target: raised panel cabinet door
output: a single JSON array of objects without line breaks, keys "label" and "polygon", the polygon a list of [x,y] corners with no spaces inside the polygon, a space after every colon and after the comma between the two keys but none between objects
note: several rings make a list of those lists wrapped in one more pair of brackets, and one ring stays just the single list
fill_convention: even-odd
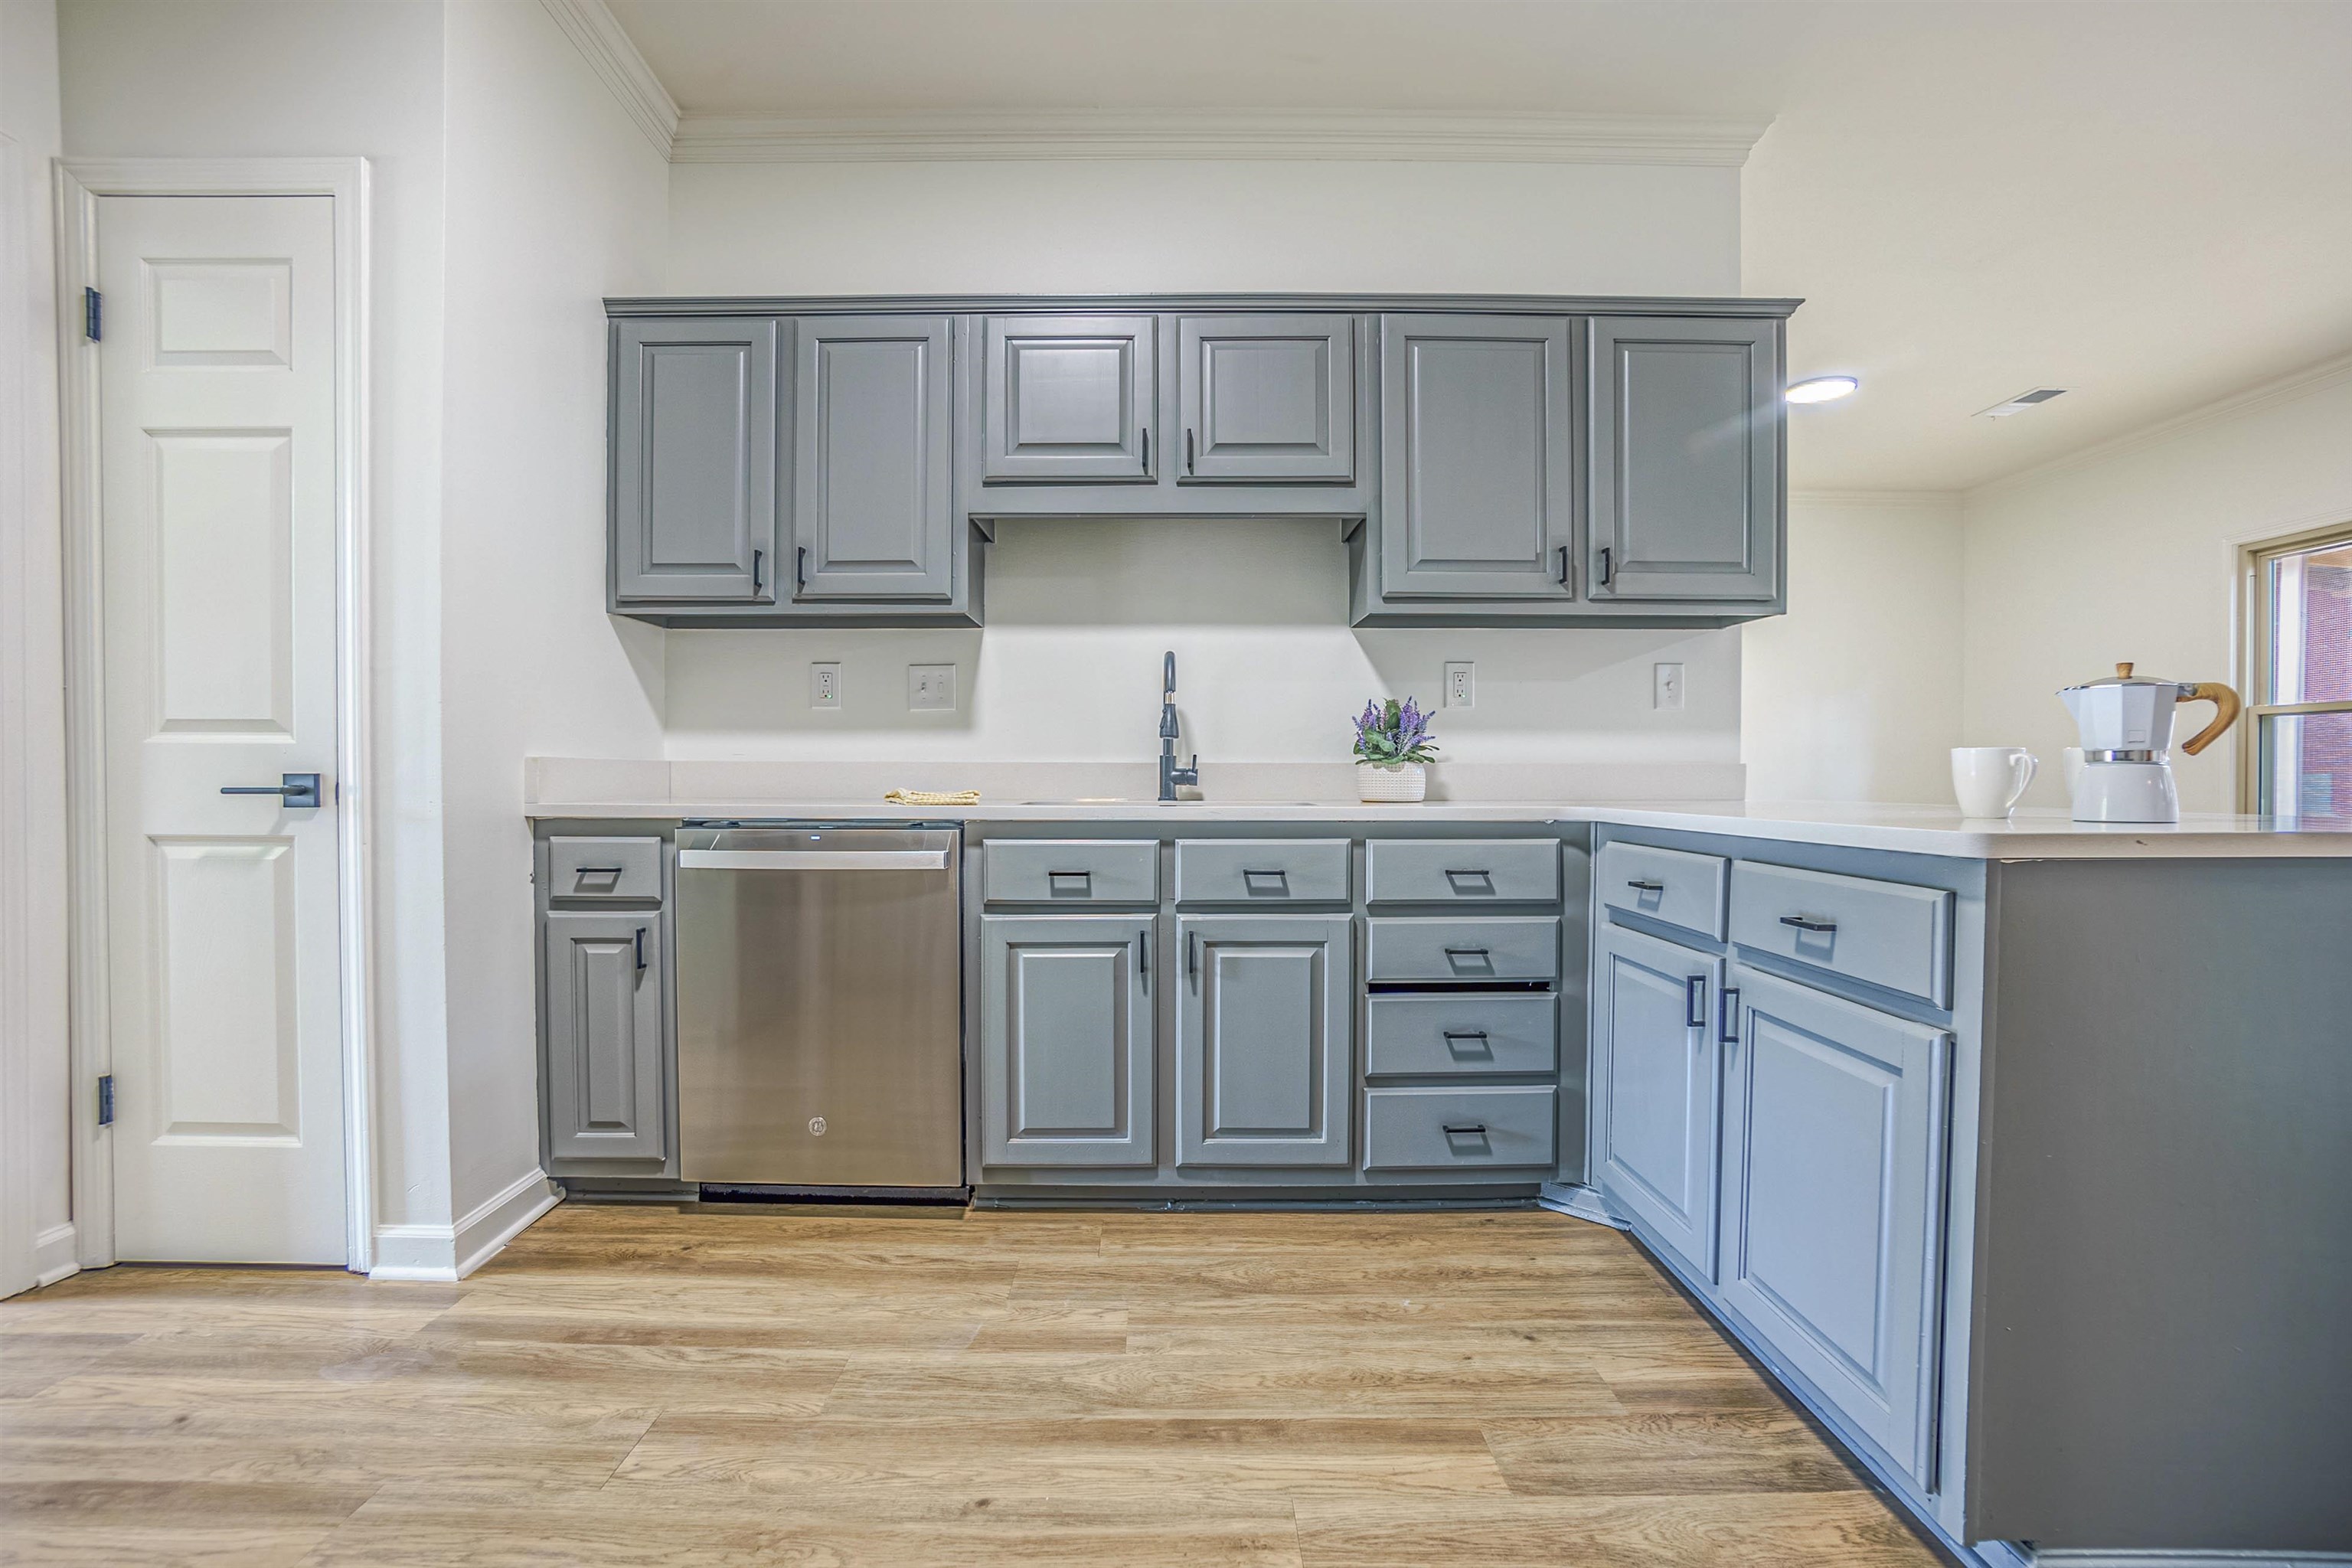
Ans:
[{"label": "raised panel cabinet door", "polygon": [[1738,997],[1736,1038],[1727,1045],[1719,1290],[1723,1300],[1874,1443],[1923,1485],[1934,1485],[1932,1382],[1937,1343],[1948,1036],[1941,1030],[1877,1012],[1734,963],[1728,980]]},{"label": "raised panel cabinet door", "polygon": [[1387,315],[1381,319],[1381,590],[1390,596],[1572,600],[1576,430],[1574,362],[1582,323],[1556,316]]},{"label": "raised panel cabinet door", "polygon": [[614,602],[774,603],[780,527],[778,389],[780,341],[788,341],[791,324],[770,318],[701,318],[690,320],[622,320],[613,323],[611,341],[611,573]]},{"label": "raised panel cabinet door", "polygon": [[1715,1275],[1719,1138],[1719,1049],[1717,1023],[1722,961],[1632,930],[1608,925],[1598,935],[1592,989],[1595,1100],[1593,1121],[1600,1185],[1613,1202],[1638,1220],[1650,1239],[1671,1249],[1692,1271],[1711,1281]]},{"label": "raised panel cabinet door", "polygon": [[940,601],[952,597],[957,532],[952,497],[950,322],[946,317],[880,316],[802,319],[799,322],[794,388],[795,543],[793,594],[797,600]]},{"label": "raised panel cabinet door", "polygon": [[1157,318],[1150,315],[991,317],[983,321],[982,480],[1147,481],[1156,471],[1152,447],[1157,421]]},{"label": "raised panel cabinet door", "polygon": [[556,1159],[662,1161],[667,1153],[661,927],[657,911],[635,913],[551,912],[545,916],[546,1100],[550,1154]]},{"label": "raised panel cabinet door", "polygon": [[1349,1162],[1349,1111],[1353,1092],[1349,920],[1336,916],[1180,917],[1177,926],[1181,962],[1176,1074],[1178,1164],[1192,1166],[1342,1166]]},{"label": "raised panel cabinet door", "polygon": [[1179,323],[1181,445],[1170,454],[1178,482],[1270,481],[1349,482],[1353,479],[1358,318],[1343,315],[1263,314],[1182,317]]},{"label": "raised panel cabinet door", "polygon": [[997,1166],[1150,1167],[1155,1163],[1155,958],[1150,915],[982,917],[981,1064],[984,1161]]},{"label": "raised panel cabinet door", "polygon": [[1598,600],[1770,600],[1780,588],[1781,468],[1780,331],[1778,321],[1601,317],[1591,321],[1590,597]]}]

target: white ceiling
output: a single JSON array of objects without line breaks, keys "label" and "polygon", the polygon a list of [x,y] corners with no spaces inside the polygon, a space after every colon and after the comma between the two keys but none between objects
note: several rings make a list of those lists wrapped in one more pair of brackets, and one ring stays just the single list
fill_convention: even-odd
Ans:
[{"label": "white ceiling", "polygon": [[[612,11],[687,114],[907,115],[986,110],[1251,109],[1534,112],[1772,120],[1743,174],[1744,289],[1808,299],[1791,327],[1791,374],[1847,370],[1865,384],[1850,402],[1794,411],[1791,479],[1799,489],[1961,489],[1983,482],[2352,351],[2352,0],[2002,4],[1979,0],[611,0]],[[1973,419],[1976,410],[2037,385],[2066,386],[2069,395],[2013,420]]]}]

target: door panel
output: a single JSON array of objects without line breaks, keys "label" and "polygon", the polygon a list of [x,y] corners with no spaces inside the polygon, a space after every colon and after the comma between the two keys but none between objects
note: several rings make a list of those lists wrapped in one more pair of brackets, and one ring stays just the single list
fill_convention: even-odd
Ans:
[{"label": "door panel", "polygon": [[996,1165],[1131,1167],[1154,1164],[1155,1029],[1152,1001],[1151,916],[982,916],[981,1054],[984,1160]]},{"label": "door panel", "polygon": [[546,916],[545,957],[550,1154],[555,1159],[644,1159],[659,1164],[667,1155],[663,1039],[661,928],[656,911],[632,913],[551,912]]},{"label": "door panel", "polygon": [[223,796],[223,786],[278,785],[283,774],[317,773],[331,803],[337,734],[333,204],[326,197],[190,198],[104,197],[99,202],[100,279],[106,310],[99,356],[109,1003],[105,1040],[117,1090],[112,1142],[114,1253],[122,1259],[339,1264],[347,1260],[336,821],[331,807],[290,808],[274,795]]},{"label": "door panel", "polygon": [[1716,1020],[1722,961],[1630,930],[1610,926],[1598,935],[1593,982],[1594,1123],[1601,1185],[1612,1201],[1639,1219],[1651,1238],[1668,1247],[1702,1279],[1714,1279],[1718,1178],[1718,1045]]},{"label": "door panel", "polygon": [[688,320],[624,320],[613,326],[614,415],[612,437],[613,587],[617,602],[774,603],[780,527],[778,389],[780,341],[788,358],[791,325],[768,318],[699,318]]},{"label": "door panel", "polygon": [[1738,1037],[1726,1057],[1720,1286],[1725,1300],[1912,1476],[1933,1485],[1931,1381],[1937,1337],[1948,1035],[1733,963],[1729,977],[1740,998]]},{"label": "door panel", "polygon": [[1391,596],[1571,600],[1576,409],[1572,364],[1581,324],[1561,318],[1390,315],[1382,318],[1382,593]]},{"label": "door panel", "polygon": [[1348,1112],[1352,1089],[1350,923],[1344,916],[1187,917],[1177,921],[1186,972],[1180,997],[1177,1068],[1178,1163],[1187,1165],[1336,1166],[1349,1163]]},{"label": "door panel", "polygon": [[1156,317],[1139,316],[990,317],[983,322],[983,480],[1145,480],[1155,471],[1148,448],[1157,419]]},{"label": "door panel", "polygon": [[1770,600],[1780,583],[1780,322],[1598,317],[1592,321],[1591,595],[1594,599]]},{"label": "door panel", "polygon": [[1179,483],[1223,480],[1345,482],[1353,479],[1357,320],[1334,314],[1183,317],[1179,325],[1182,448],[1175,454]]},{"label": "door panel", "polygon": [[927,601],[951,598],[957,528],[952,501],[950,322],[944,317],[809,318],[799,322],[794,395],[795,458],[795,597],[802,601],[847,599]]}]

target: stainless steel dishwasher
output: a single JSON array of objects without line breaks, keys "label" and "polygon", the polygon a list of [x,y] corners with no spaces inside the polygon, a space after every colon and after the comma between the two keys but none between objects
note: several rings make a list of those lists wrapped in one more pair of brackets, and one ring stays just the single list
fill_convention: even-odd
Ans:
[{"label": "stainless steel dishwasher", "polygon": [[677,951],[681,1174],[699,1184],[934,1195],[962,1186],[958,831],[954,829],[778,826],[683,827],[677,836]]}]

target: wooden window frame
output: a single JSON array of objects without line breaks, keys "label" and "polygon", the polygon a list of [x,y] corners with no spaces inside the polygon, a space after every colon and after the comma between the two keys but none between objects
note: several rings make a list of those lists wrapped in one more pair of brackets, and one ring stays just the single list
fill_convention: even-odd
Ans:
[{"label": "wooden window frame", "polygon": [[2242,605],[2244,731],[2239,747],[2238,805],[2242,813],[2265,816],[2262,775],[2266,751],[2265,721],[2283,716],[2352,712],[2352,700],[2282,703],[2263,700],[2273,689],[2274,631],[2270,565],[2276,558],[2333,547],[2352,547],[2352,520],[2246,545],[2240,550]]}]

